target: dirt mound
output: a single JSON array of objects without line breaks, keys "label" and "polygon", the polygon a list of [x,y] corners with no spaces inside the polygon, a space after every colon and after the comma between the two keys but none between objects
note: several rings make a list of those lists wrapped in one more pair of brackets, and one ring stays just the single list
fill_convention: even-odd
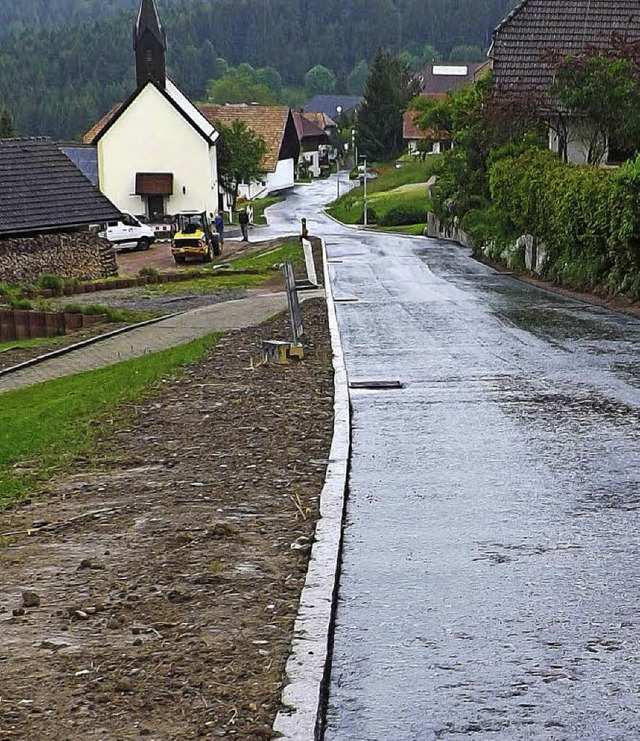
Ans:
[{"label": "dirt mound", "polygon": [[64,741],[72,739],[154,739],[161,741],[207,738],[267,739],[278,708],[293,625],[304,579],[331,438],[333,381],[324,303],[317,300],[303,304],[304,320],[308,331],[305,362],[290,368],[260,365],[260,339],[284,339],[289,333],[283,316],[257,329],[228,334],[204,363],[190,369],[184,379],[168,383],[124,424],[120,421],[91,460],[76,461],[74,473],[52,485],[46,497],[0,514],[0,670],[0,737]]}]

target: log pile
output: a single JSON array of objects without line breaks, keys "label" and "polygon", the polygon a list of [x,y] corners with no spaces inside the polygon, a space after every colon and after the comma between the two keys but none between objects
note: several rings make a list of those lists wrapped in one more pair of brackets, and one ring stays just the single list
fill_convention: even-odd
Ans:
[{"label": "log pile", "polygon": [[117,274],[117,265],[114,251],[110,243],[91,232],[81,232],[38,235],[26,237],[9,238],[0,240],[0,282],[15,283],[35,283],[42,274],[52,274],[62,278],[97,279]]}]

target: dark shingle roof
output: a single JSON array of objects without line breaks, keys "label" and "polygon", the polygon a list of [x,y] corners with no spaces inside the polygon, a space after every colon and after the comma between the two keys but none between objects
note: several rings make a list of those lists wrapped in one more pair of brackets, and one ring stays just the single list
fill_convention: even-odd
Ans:
[{"label": "dark shingle roof", "polygon": [[90,181],[93,185],[98,186],[98,171],[97,150],[95,146],[76,143],[69,143],[67,144],[58,144],[59,148]]},{"label": "dark shingle roof", "polygon": [[493,45],[490,53],[493,58],[494,81],[500,89],[516,92],[530,92],[545,95],[553,81],[553,68],[550,62],[544,60],[545,54],[556,52],[565,55],[582,53],[589,46],[605,48],[610,46],[612,33],[617,32],[624,35],[630,40],[640,39],[640,2],[636,0],[524,0],[498,25],[493,34]]},{"label": "dark shingle roof", "polygon": [[119,218],[120,212],[78,169],[49,138],[0,139],[0,235],[35,233],[68,229]]},{"label": "dark shingle roof", "polygon": [[[317,95],[304,106],[303,111],[308,112],[324,113],[335,121],[342,115],[347,114],[359,108],[362,103],[362,97],[339,95]],[[337,109],[340,106],[342,110],[338,115]]]},{"label": "dark shingle roof", "polygon": [[455,91],[474,82],[476,72],[485,62],[466,62],[428,62],[414,77],[419,81],[423,94],[439,94]]}]

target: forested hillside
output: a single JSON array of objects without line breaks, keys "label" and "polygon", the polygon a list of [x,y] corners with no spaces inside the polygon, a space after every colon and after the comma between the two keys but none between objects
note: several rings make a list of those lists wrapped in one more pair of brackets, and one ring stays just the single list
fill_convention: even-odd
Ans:
[{"label": "forested hillside", "polygon": [[[221,72],[220,57],[234,66],[245,61],[257,67],[274,66],[287,84],[300,85],[306,72],[316,64],[323,64],[337,74],[337,92],[346,92],[346,77],[360,60],[370,61],[379,46],[419,54],[426,44],[434,45],[446,59],[456,45],[471,44],[486,48],[493,26],[516,4],[514,0],[166,0],[157,3],[168,38],[170,75],[194,98],[203,97],[207,81]],[[125,98],[133,89],[133,58],[131,30],[137,0],[1,0],[0,17],[4,30],[24,27],[28,30],[7,37],[0,48],[0,104],[11,108],[20,134],[48,134],[58,138],[77,137],[116,101]]]},{"label": "forested hillside", "polygon": [[116,17],[137,5],[137,0],[18,0],[0,0],[0,38],[38,27],[49,28],[70,24],[75,24],[85,20]]}]

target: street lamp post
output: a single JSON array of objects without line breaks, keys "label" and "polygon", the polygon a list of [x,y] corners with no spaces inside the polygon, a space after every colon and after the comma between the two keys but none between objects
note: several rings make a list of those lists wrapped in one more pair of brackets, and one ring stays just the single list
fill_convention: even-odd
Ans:
[{"label": "street lamp post", "polygon": [[[341,154],[339,140],[338,145],[336,149],[336,185],[337,201],[340,197],[340,152]],[[338,122],[342,112],[342,106],[338,105],[336,108]],[[338,130],[338,136],[340,136],[339,128]]]}]

